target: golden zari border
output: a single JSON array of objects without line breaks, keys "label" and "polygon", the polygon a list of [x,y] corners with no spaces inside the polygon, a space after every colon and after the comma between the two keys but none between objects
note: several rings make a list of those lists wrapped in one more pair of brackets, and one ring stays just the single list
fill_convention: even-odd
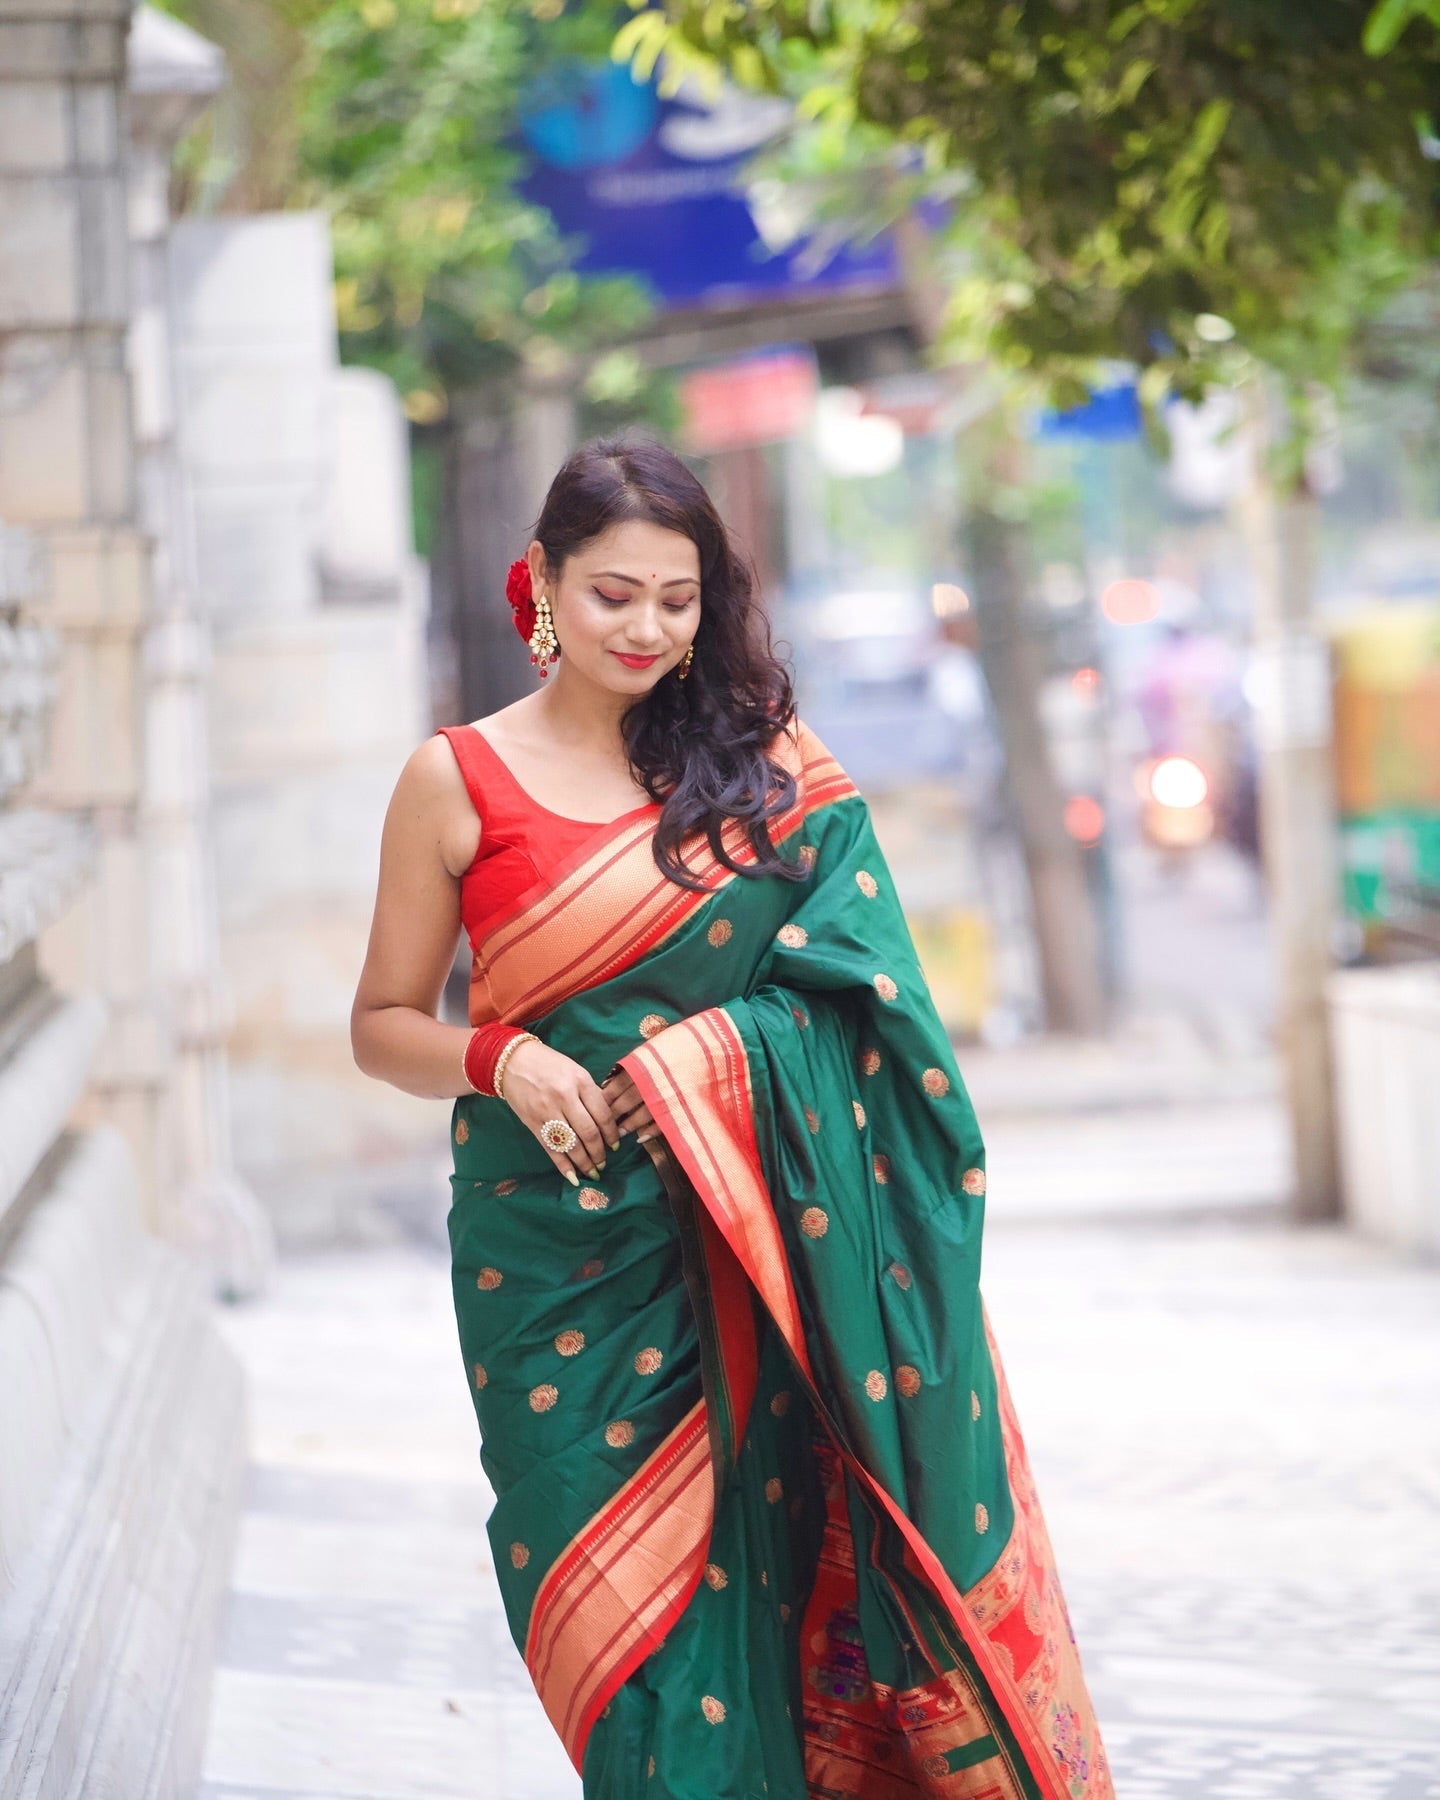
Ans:
[{"label": "golden zari border", "polygon": [[[656,813],[616,825],[578,865],[492,929],[476,947],[470,999],[470,1023],[481,1024],[500,1017],[518,1023],[536,1019],[570,996],[617,975],[670,935],[735,877],[698,833],[685,847],[685,866],[707,886],[704,892],[684,888],[660,874],[651,849]],[[857,791],[847,775],[804,724],[797,721],[796,737],[782,733],[773,756],[796,776],[797,794],[790,807],[769,822],[772,840],[779,846],[820,807]],[[731,818],[721,832],[721,842],[734,861],[747,866],[756,854],[739,823]]]},{"label": "golden zari border", "polygon": [[[814,1403],[855,1475],[897,1524],[916,1570],[926,1578],[974,1657],[1026,1760],[1031,1776],[1051,1800],[1113,1800],[1113,1790],[1074,1647],[1064,1613],[1052,1557],[1042,1569],[1034,1552],[1049,1557],[1025,1456],[1012,1407],[1002,1408],[1002,1432],[1016,1509],[1016,1531],[990,1575],[964,1596],[916,1525],[855,1453],[816,1387],[786,1253],[755,1140],[748,1059],[737,1028],[725,1009],[717,1006],[673,1025],[622,1058],[661,1133],[686,1171],[780,1328]],[[1027,1667],[1016,1662],[1024,1647],[998,1618],[994,1637],[974,1611],[972,1596],[984,1604],[985,1580],[1028,1578],[1024,1605],[1036,1623],[1040,1650]],[[1076,1765],[1059,1763],[1054,1732],[1077,1746]],[[945,1787],[936,1767],[936,1793],[963,1791]],[[998,1384],[1004,1378],[991,1343]]]},{"label": "golden zari border", "polygon": [[547,1715],[580,1774],[586,1740],[596,1717],[630,1672],[659,1646],[698,1585],[710,1539],[716,1500],[710,1470],[708,1422],[704,1400],[697,1401],[619,1493],[597,1513],[548,1569],[532,1605],[524,1661]]},{"label": "golden zari border", "polygon": [[754,1132],[748,1061],[735,1024],[723,1007],[714,1007],[672,1025],[619,1060],[636,1084],[650,1112],[745,1271],[774,1316],[808,1376],[811,1372],[793,1281],[765,1183]]}]

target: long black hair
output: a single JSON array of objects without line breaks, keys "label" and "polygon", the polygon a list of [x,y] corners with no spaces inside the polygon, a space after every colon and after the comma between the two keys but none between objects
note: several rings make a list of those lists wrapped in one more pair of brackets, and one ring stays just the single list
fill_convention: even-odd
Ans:
[{"label": "long black hair", "polygon": [[[694,890],[708,886],[688,872],[678,852],[684,838],[702,829],[715,858],[738,875],[804,879],[806,868],[782,857],[769,833],[768,820],[793,803],[797,787],[791,773],[767,753],[778,732],[792,722],[795,710],[792,676],[772,647],[770,629],[751,566],[732,540],[707,491],[679,456],[657,441],[611,436],[585,443],[571,455],[552,481],[533,534],[544,550],[548,572],[556,580],[567,558],[616,523],[645,519],[693,540],[699,553],[701,600],[693,658],[685,680],[672,668],[625,712],[621,728],[632,770],[653,801],[663,802],[653,841],[655,863],[670,880]],[[729,818],[740,821],[756,859],[737,864],[721,842],[721,832]]]}]

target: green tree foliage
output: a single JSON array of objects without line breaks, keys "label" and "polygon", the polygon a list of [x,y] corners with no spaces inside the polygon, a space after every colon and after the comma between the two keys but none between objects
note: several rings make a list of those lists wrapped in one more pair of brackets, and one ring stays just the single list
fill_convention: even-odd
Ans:
[{"label": "green tree foliage", "polygon": [[1044,381],[1056,399],[1075,398],[1099,359],[1122,358],[1148,371],[1147,392],[1197,394],[1256,355],[1286,376],[1292,393],[1339,379],[1358,327],[1410,278],[1432,247],[1440,185],[1429,126],[1440,92],[1440,43],[1413,33],[1401,54],[1379,65],[1363,43],[1372,0],[870,0],[673,0],[628,22],[615,52],[678,74],[725,68],[743,82],[796,95],[803,113],[840,134],[867,125],[918,156],[922,169],[965,176],[952,235],[963,265],[949,292],[948,348]]},{"label": "green tree foliage", "polygon": [[578,276],[573,267],[577,244],[560,236],[549,213],[523,199],[518,187],[524,164],[514,142],[518,99],[534,79],[569,56],[603,58],[613,37],[615,14],[603,8],[563,17],[555,0],[224,0],[185,0],[184,17],[227,50],[233,92],[193,151],[189,187],[200,203],[237,210],[316,205],[331,215],[337,310],[343,357],[381,368],[395,379],[415,423],[442,420],[452,393],[528,364],[544,375],[574,370],[588,430],[630,417],[668,417],[667,384],[654,381],[635,352],[616,345],[649,316],[651,300],[636,281]]}]

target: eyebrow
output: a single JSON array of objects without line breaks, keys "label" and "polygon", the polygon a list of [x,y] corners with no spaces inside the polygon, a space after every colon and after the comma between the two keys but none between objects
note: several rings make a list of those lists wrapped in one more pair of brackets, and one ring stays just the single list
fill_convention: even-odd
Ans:
[{"label": "eyebrow", "polygon": [[[633,585],[643,585],[638,578],[614,571],[596,571],[594,578],[611,578]],[[662,583],[662,589],[680,585],[699,585],[699,577],[681,577]]]}]

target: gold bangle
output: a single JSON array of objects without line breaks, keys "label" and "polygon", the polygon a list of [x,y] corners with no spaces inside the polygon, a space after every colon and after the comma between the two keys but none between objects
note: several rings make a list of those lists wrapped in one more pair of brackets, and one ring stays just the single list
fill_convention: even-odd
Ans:
[{"label": "gold bangle", "polygon": [[542,1041],[536,1034],[525,1032],[514,1037],[506,1044],[496,1060],[492,1077],[492,1082],[496,1096],[503,1099],[503,1079],[508,1060],[520,1044],[527,1041]]}]

